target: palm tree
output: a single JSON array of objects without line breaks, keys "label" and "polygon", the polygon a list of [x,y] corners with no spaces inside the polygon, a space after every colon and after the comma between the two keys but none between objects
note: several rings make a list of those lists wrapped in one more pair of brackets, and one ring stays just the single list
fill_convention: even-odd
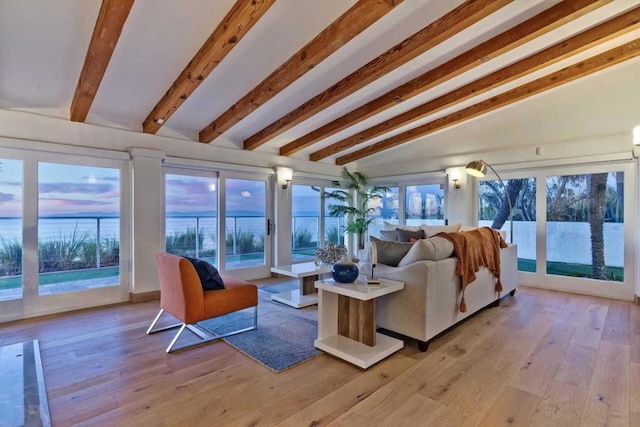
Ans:
[{"label": "palm tree", "polygon": [[604,232],[603,228],[605,215],[606,189],[608,173],[591,174],[590,180],[589,199],[590,199],[589,210],[589,220],[591,235],[592,267],[593,265],[593,278],[597,279],[606,280],[606,273],[604,239]]},{"label": "palm tree", "polygon": [[330,204],[328,208],[330,216],[339,217],[345,217],[345,234],[356,234],[358,241],[358,249],[364,249],[364,238],[370,225],[375,222],[375,218],[369,217],[375,212],[374,208],[370,207],[370,202],[381,199],[386,191],[390,191],[388,187],[375,185],[371,186],[367,186],[367,178],[359,172],[350,173],[346,167],[342,170],[342,176],[345,182],[334,181],[333,186],[339,189],[324,193],[324,197],[338,201],[341,204]]}]

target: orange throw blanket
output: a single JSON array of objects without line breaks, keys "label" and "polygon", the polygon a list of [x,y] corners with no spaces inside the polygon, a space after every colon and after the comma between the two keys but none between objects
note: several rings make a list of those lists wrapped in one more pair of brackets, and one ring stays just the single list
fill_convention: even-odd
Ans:
[{"label": "orange throw blanket", "polygon": [[481,266],[487,267],[497,279],[495,286],[496,292],[502,292],[502,285],[500,279],[500,248],[504,248],[508,246],[498,231],[487,227],[484,227],[464,232],[440,233],[437,235],[451,241],[454,246],[454,252],[458,260],[456,271],[457,275],[461,276],[462,288],[462,298],[460,304],[460,312],[467,312],[465,300],[465,287],[476,279],[476,272],[478,272]]}]

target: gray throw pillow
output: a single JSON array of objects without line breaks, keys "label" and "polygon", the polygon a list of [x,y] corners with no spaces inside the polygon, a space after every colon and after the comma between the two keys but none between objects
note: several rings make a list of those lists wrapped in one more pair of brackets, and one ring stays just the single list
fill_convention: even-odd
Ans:
[{"label": "gray throw pillow", "polygon": [[389,241],[396,241],[397,239],[397,233],[395,229],[393,230],[382,230],[380,231],[380,235],[381,239]]},{"label": "gray throw pillow", "polygon": [[399,261],[398,266],[399,267],[405,266],[421,260],[429,260],[436,261],[450,257],[453,255],[454,249],[453,243],[446,239],[441,237],[432,237],[428,239],[422,239],[415,243],[405,256]]},{"label": "gray throw pillow", "polygon": [[413,243],[397,242],[382,240],[376,238],[372,236],[371,241],[375,242],[377,250],[377,259],[378,263],[396,267],[400,261],[407,253],[413,245]]},{"label": "gray throw pillow", "polygon": [[419,230],[415,231],[399,228],[396,229],[397,237],[396,241],[401,242],[411,242],[411,239],[419,240],[425,238],[425,234],[423,230]]}]

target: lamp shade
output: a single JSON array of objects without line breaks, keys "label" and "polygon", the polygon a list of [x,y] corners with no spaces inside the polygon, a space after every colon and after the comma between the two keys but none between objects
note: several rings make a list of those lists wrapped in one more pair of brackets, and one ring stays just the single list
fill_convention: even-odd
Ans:
[{"label": "lamp shade", "polygon": [[487,170],[487,166],[485,162],[481,160],[476,160],[467,164],[465,168],[465,172],[470,175],[477,177],[485,177]]}]

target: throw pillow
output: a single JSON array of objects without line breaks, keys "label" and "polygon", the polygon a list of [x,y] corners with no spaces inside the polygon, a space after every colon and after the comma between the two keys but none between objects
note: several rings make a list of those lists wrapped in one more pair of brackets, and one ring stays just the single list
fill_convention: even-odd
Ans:
[{"label": "throw pillow", "polygon": [[425,238],[424,230],[411,231],[406,229],[398,228],[396,229],[397,237],[396,241],[401,242],[411,242],[411,239],[415,239],[417,240]]},{"label": "throw pillow", "polygon": [[424,231],[427,238],[434,236],[441,232],[458,232],[461,227],[461,223],[455,223],[457,224],[449,225],[433,226],[427,225],[423,225],[422,228]]},{"label": "throw pillow", "polygon": [[399,267],[405,266],[421,260],[428,260],[435,261],[451,257],[454,251],[454,246],[449,240],[439,237],[434,237],[427,239],[423,239],[416,242],[403,258],[399,261],[398,266]]},{"label": "throw pillow", "polygon": [[377,250],[377,259],[378,263],[396,267],[401,259],[406,255],[413,245],[413,243],[387,241],[378,239],[372,236],[371,241],[375,242]]},{"label": "throw pillow", "polygon": [[397,241],[397,233],[396,229],[392,229],[394,230],[381,230],[379,234],[381,239],[389,241]]},{"label": "throw pillow", "polygon": [[204,290],[220,290],[225,288],[223,280],[215,267],[208,262],[203,260],[189,257],[184,257],[193,264],[200,279]]},{"label": "throw pillow", "polygon": [[401,228],[407,230],[415,231],[420,230],[421,226],[412,226],[395,224],[385,221],[384,224],[384,229],[387,230],[396,230],[396,228]]}]

